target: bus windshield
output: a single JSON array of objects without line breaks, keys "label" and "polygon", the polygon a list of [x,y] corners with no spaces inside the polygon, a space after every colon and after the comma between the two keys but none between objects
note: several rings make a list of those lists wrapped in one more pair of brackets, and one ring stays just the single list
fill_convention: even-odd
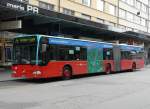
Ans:
[{"label": "bus windshield", "polygon": [[[35,39],[33,42],[33,39],[29,38],[17,38],[14,40],[13,53],[13,64],[36,64],[36,51],[37,49],[35,41],[36,43]],[[30,41],[32,40],[32,42]]]},{"label": "bus windshield", "polygon": [[23,46],[25,45],[21,45],[17,46],[14,46],[14,57],[13,61],[14,59],[13,64],[35,64],[36,60],[36,46],[34,45],[29,45]]}]

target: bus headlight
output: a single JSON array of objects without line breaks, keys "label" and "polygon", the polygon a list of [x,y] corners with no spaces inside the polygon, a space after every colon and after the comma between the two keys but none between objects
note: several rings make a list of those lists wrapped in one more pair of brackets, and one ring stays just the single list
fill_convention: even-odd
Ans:
[{"label": "bus headlight", "polygon": [[33,74],[38,75],[42,74],[41,73],[41,71],[34,71]]},{"label": "bus headlight", "polygon": [[16,74],[16,71],[11,72],[14,74]]}]

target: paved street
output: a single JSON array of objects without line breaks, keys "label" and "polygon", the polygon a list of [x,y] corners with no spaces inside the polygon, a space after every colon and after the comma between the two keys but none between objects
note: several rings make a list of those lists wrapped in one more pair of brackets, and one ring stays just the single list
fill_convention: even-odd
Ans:
[{"label": "paved street", "polygon": [[8,71],[5,75],[2,71],[1,74],[2,75],[0,78],[1,80],[4,75],[5,79],[4,78],[0,83],[0,109],[150,109],[150,67],[145,68],[141,70],[142,71],[131,72],[126,72],[117,74],[107,75],[100,75],[88,77],[86,77],[74,79],[67,81],[56,80],[56,81],[49,80],[40,82],[34,81],[16,80],[10,79]]}]

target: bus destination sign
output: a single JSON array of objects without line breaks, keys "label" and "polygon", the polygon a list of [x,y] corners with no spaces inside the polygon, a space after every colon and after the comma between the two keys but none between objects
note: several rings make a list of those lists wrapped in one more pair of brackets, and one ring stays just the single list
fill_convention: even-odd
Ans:
[{"label": "bus destination sign", "polygon": [[24,37],[22,38],[16,38],[14,42],[17,44],[26,43],[35,43],[36,42],[36,38],[34,37],[26,38],[28,37]]}]

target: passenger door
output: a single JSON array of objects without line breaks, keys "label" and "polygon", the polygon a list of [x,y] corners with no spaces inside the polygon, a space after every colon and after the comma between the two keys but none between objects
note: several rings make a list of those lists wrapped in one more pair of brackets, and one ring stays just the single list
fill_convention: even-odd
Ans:
[{"label": "passenger door", "polygon": [[114,58],[114,70],[116,71],[120,71],[121,67],[120,65],[121,63],[120,64],[121,59],[121,55],[120,48],[119,47],[115,45],[113,49],[113,53],[114,55],[113,54]]},{"label": "passenger door", "polygon": [[88,67],[88,72],[91,73],[101,72],[103,69],[102,64],[103,66],[102,62],[102,57],[103,59],[102,55],[103,57],[102,53],[102,49],[101,49],[97,47],[98,48],[94,47],[90,47],[90,49],[89,47],[87,53]]}]

